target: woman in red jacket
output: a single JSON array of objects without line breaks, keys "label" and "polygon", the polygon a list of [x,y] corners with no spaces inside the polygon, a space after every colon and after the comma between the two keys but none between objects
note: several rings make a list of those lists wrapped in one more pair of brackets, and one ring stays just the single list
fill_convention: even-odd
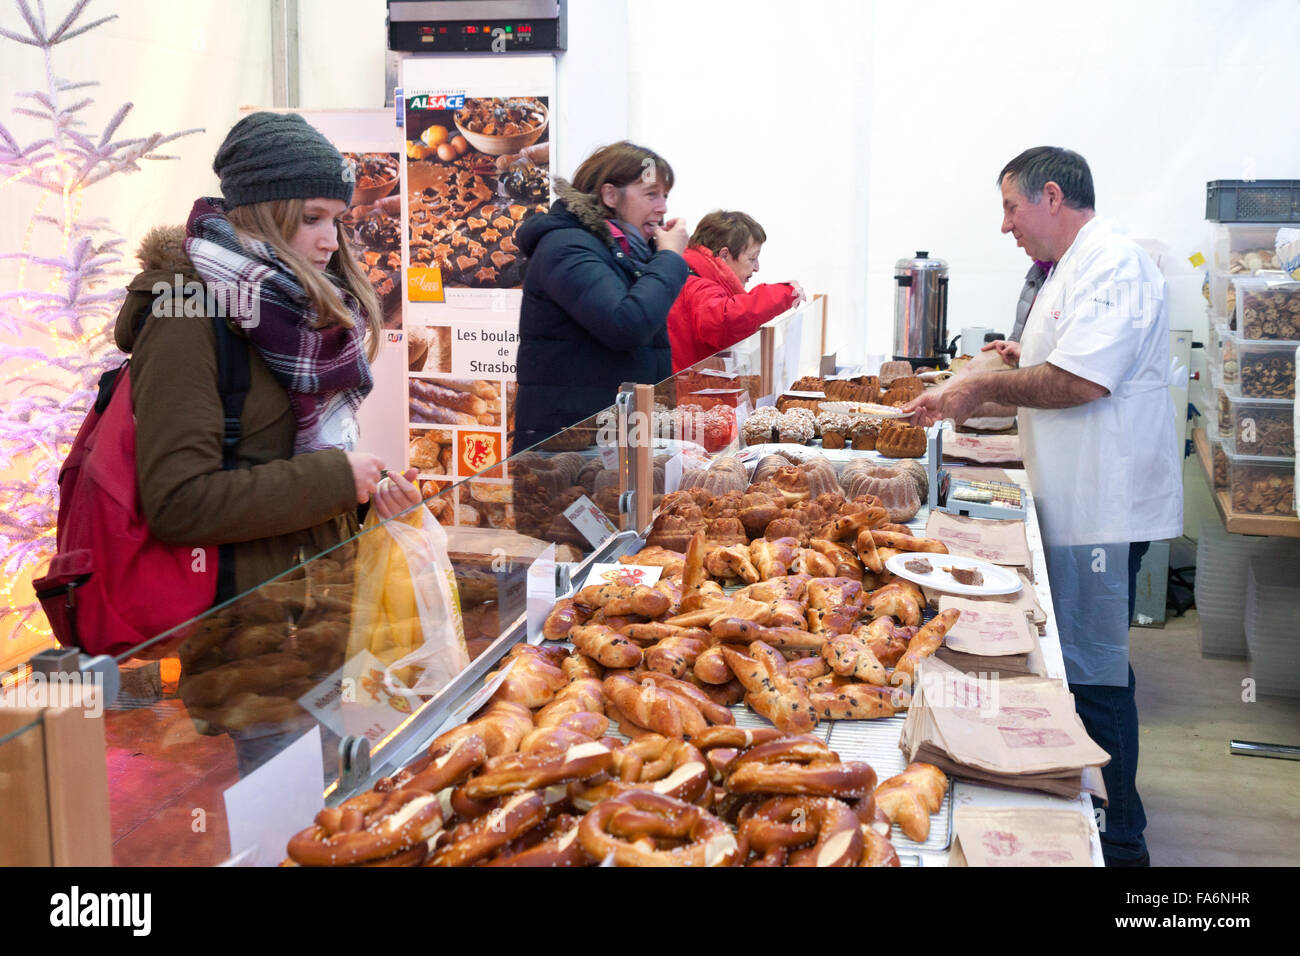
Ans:
[{"label": "woman in red jacket", "polygon": [[747,292],[744,284],[759,268],[758,257],[767,234],[755,219],[739,211],[713,211],[699,221],[684,256],[692,271],[667,317],[674,374],[752,335],[759,327],[805,299],[799,283],[762,284]]}]

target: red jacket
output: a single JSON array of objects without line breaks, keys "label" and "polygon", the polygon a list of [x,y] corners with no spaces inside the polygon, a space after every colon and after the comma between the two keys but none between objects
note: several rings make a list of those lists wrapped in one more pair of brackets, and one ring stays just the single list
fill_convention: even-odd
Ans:
[{"label": "red jacket", "polygon": [[789,309],[795,298],[794,287],[783,283],[758,285],[747,292],[733,271],[704,247],[688,247],[683,256],[695,274],[689,276],[667,317],[674,373],[691,366],[705,358],[750,336],[762,325]]}]

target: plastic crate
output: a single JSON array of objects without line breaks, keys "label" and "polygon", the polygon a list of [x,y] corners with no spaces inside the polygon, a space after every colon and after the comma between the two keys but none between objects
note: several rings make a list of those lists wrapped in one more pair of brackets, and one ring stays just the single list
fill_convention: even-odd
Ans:
[{"label": "plastic crate", "polygon": [[1216,222],[1261,223],[1273,223],[1300,222],[1300,180],[1218,180],[1207,182],[1206,219]]},{"label": "plastic crate", "polygon": [[1195,597],[1201,631],[1201,650],[1204,655],[1245,658],[1247,654],[1244,600],[1249,560],[1256,558],[1269,562],[1300,561],[1300,539],[1251,536],[1227,533],[1217,516],[1202,521],[1197,546]]},{"label": "plastic crate", "polygon": [[1244,628],[1252,675],[1260,694],[1300,697],[1300,589],[1296,589],[1295,582],[1300,573],[1300,563],[1254,558],[1248,562]]},{"label": "plastic crate", "polygon": [[1275,224],[1237,223],[1216,223],[1211,227],[1210,244],[1211,250],[1210,261],[1212,268],[1235,274],[1249,275],[1261,269],[1279,269],[1276,253],[1276,235],[1280,227]]},{"label": "plastic crate", "polygon": [[1208,275],[1208,297],[1211,313],[1216,316],[1225,317],[1230,327],[1235,327],[1236,317],[1236,291],[1232,281],[1242,276],[1223,270],[1211,270]]},{"label": "plastic crate", "polygon": [[1225,441],[1224,452],[1228,460],[1229,502],[1232,510],[1235,514],[1274,517],[1295,517],[1295,479],[1296,457],[1272,457],[1239,454],[1229,448]]},{"label": "plastic crate", "polygon": [[1231,338],[1231,331],[1226,321],[1219,317],[1211,314],[1208,329],[1206,349],[1207,364],[1218,381],[1224,385],[1238,385],[1238,360],[1235,345]]},{"label": "plastic crate", "polygon": [[1233,281],[1237,311],[1235,328],[1242,337],[1251,340],[1300,340],[1300,281],[1295,281],[1283,272],[1237,277]]},{"label": "plastic crate", "polygon": [[1295,457],[1294,427],[1295,405],[1294,400],[1280,399],[1258,399],[1227,395],[1228,417],[1222,426],[1222,433],[1228,448],[1236,454],[1272,457]]},{"label": "plastic crate", "polygon": [[[1295,400],[1296,356],[1300,340],[1262,340],[1246,339],[1237,331],[1223,341],[1231,341],[1236,350],[1238,362],[1238,383],[1234,385],[1225,381],[1224,386],[1227,392],[1253,398],[1278,398]],[[1221,415],[1220,422],[1226,420],[1226,415]]]}]

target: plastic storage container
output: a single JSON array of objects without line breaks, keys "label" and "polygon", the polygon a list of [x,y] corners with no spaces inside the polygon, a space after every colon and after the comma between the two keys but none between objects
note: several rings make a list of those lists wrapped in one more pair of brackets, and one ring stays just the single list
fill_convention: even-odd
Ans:
[{"label": "plastic storage container", "polygon": [[1229,327],[1235,326],[1236,318],[1236,291],[1233,285],[1233,280],[1243,276],[1226,271],[1217,269],[1209,272],[1208,277],[1209,292],[1208,299],[1211,311],[1215,316],[1228,317]]},{"label": "plastic storage container", "polygon": [[1271,517],[1292,517],[1296,515],[1294,500],[1296,457],[1274,457],[1243,455],[1229,449],[1225,442],[1224,451],[1228,461],[1229,503],[1233,512],[1243,515],[1255,515]]},{"label": "plastic storage container", "polygon": [[1220,180],[1207,182],[1206,219],[1217,222],[1281,223],[1300,222],[1300,180]]},{"label": "plastic storage container", "polygon": [[1300,340],[1300,281],[1291,280],[1288,275],[1278,272],[1270,274],[1238,277],[1233,280],[1237,312],[1235,326],[1237,333],[1248,340]]},{"label": "plastic storage container", "polygon": [[1250,274],[1262,269],[1279,269],[1276,254],[1276,235],[1280,227],[1276,224],[1240,223],[1214,223],[1211,228],[1211,250],[1210,261],[1212,268],[1236,274]]},{"label": "plastic storage container", "polygon": [[1225,446],[1222,441],[1207,434],[1207,438],[1211,454],[1212,472],[1212,485],[1215,492],[1228,490],[1228,461],[1225,451]]},{"label": "plastic storage container", "polygon": [[1272,457],[1295,457],[1294,427],[1295,401],[1284,399],[1254,399],[1228,394],[1228,416],[1221,427],[1229,448],[1237,454]]},{"label": "plastic storage container", "polygon": [[1300,563],[1254,558],[1248,562],[1244,626],[1246,642],[1251,662],[1251,673],[1260,694],[1300,697],[1300,590],[1294,585],[1300,573]]},{"label": "plastic storage container", "polygon": [[1292,340],[1256,340],[1246,339],[1236,332],[1230,336],[1237,352],[1239,384],[1235,386],[1225,382],[1225,388],[1232,393],[1252,398],[1278,398],[1295,400],[1296,354],[1300,341]]},{"label": "plastic storage container", "polygon": [[1206,350],[1207,364],[1220,382],[1226,385],[1238,385],[1238,361],[1236,349],[1231,337],[1231,331],[1226,319],[1211,314],[1209,323]]},{"label": "plastic storage container", "polygon": [[1200,623],[1202,654],[1243,658],[1247,653],[1244,598],[1249,561],[1256,558],[1269,562],[1300,561],[1300,539],[1251,536],[1228,533],[1215,515],[1202,521],[1197,544],[1195,596]]}]

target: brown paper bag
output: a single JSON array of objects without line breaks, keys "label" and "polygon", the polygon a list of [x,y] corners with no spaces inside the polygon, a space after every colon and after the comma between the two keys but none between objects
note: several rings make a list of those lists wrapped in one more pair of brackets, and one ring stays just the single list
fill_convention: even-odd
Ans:
[{"label": "brown paper bag", "polygon": [[954,850],[949,865],[988,867],[1093,867],[1090,826],[1087,819],[1080,811],[1039,808],[1018,808],[996,809],[966,806],[956,808],[954,820]]},{"label": "brown paper bag", "polygon": [[1025,522],[1020,519],[986,519],[955,515],[943,511],[935,510],[930,512],[926,526],[925,537],[942,541],[952,554],[979,559],[1001,566],[1028,568],[1032,565],[1025,532]]},{"label": "brown paper bag", "polygon": [[1037,645],[1036,633],[1021,610],[1007,604],[944,594],[939,598],[938,605],[940,612],[950,609],[958,610],[960,615],[945,637],[944,644],[957,652],[985,657],[996,657],[1008,655],[1028,655]]}]

